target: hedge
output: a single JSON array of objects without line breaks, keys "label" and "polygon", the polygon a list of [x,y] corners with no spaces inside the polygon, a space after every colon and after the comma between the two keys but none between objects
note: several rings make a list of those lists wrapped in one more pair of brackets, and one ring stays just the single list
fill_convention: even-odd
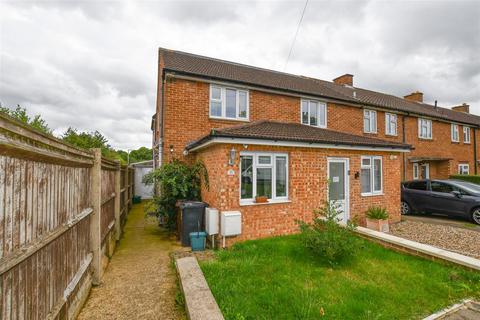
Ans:
[{"label": "hedge", "polygon": [[478,184],[480,184],[480,175],[454,175],[450,176],[450,179],[453,179],[462,180]]}]

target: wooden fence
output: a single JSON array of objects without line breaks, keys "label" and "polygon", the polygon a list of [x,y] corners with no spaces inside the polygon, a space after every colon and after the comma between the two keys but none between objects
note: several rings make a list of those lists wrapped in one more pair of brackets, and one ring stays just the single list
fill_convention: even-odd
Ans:
[{"label": "wooden fence", "polygon": [[0,319],[75,319],[92,286],[101,282],[104,267],[112,254],[129,210],[133,193],[133,170],[101,157],[100,149],[86,151],[71,146],[53,137],[39,133],[4,115],[0,116]]}]

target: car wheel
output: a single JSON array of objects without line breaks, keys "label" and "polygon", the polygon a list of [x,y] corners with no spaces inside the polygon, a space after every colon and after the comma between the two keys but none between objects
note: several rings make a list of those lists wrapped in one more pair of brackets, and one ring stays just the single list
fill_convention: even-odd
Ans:
[{"label": "car wheel", "polygon": [[479,225],[480,225],[480,208],[475,208],[472,212],[472,217],[471,217],[473,222]]},{"label": "car wheel", "polygon": [[407,202],[403,201],[401,203],[401,214],[403,215],[407,215],[411,213],[411,209],[409,204]]}]

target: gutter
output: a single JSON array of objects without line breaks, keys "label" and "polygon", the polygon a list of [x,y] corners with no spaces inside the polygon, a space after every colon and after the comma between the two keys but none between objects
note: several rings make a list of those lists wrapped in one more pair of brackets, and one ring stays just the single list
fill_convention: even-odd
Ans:
[{"label": "gutter", "polygon": [[364,144],[332,143],[305,141],[299,141],[291,140],[252,138],[244,137],[221,136],[217,135],[215,136],[207,136],[191,144],[186,146],[185,150],[191,152],[199,150],[214,144],[231,144],[254,145],[279,146],[284,147],[299,147],[310,148],[333,149],[374,151],[395,152],[403,152],[401,153],[409,152],[413,148],[410,146],[397,146]]}]

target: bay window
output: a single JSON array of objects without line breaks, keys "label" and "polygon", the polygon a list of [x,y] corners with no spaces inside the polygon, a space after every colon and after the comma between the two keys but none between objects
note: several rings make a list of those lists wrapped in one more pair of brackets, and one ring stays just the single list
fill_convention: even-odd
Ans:
[{"label": "bay window", "polygon": [[364,110],[364,132],[367,133],[377,133],[377,112],[373,110]]},{"label": "bay window", "polygon": [[209,113],[211,118],[217,118],[237,120],[248,120],[249,106],[249,102],[248,91],[235,88],[231,88],[214,85],[210,85],[210,109]]},{"label": "bay window", "polygon": [[326,104],[318,101],[310,100],[305,100],[301,99],[301,120],[302,124],[320,127],[325,129],[327,125],[327,108]]},{"label": "bay window", "polygon": [[272,153],[242,152],[240,156],[240,199],[241,203],[252,203],[257,196],[265,196],[270,200],[288,200],[288,155],[280,153]]},{"label": "bay window", "polygon": [[383,190],[383,185],[382,162],[382,157],[378,156],[362,156],[361,159],[361,195],[370,195],[381,194]]}]

